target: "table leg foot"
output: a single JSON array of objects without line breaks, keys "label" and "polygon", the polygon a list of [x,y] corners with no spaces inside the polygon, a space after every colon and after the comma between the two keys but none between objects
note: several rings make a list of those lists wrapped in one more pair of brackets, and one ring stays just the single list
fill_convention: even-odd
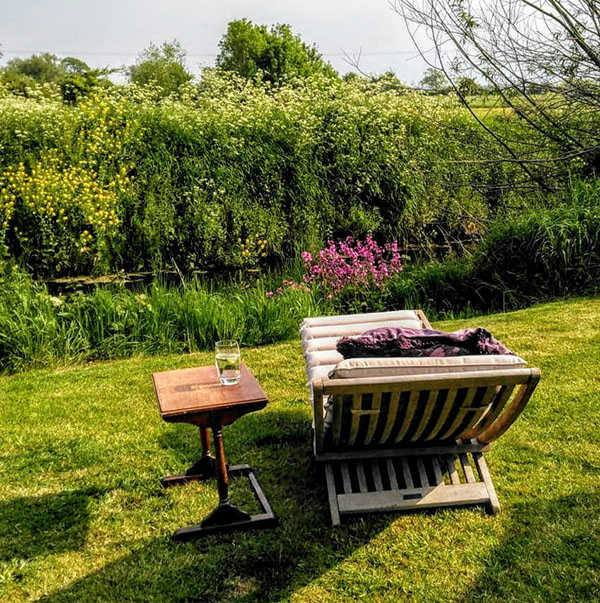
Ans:
[{"label": "table leg foot", "polygon": [[183,485],[189,482],[210,479],[216,477],[215,460],[214,456],[204,456],[186,470],[185,474],[171,476],[167,476],[161,479],[161,485],[165,488],[167,488],[178,485]]},{"label": "table leg foot", "polygon": [[262,507],[262,513],[255,515],[251,515],[228,502],[219,505],[201,524],[185,527],[177,530],[173,535],[174,540],[181,541],[186,541],[212,534],[255,529],[263,529],[276,527],[278,522],[250,466],[246,465],[238,465],[231,467],[230,473],[243,475],[247,477],[256,499]]},{"label": "table leg foot", "polygon": [[211,514],[202,521],[201,525],[203,528],[207,528],[217,526],[222,526],[235,523],[246,522],[250,520],[251,515],[230,503],[225,503],[219,505]]}]

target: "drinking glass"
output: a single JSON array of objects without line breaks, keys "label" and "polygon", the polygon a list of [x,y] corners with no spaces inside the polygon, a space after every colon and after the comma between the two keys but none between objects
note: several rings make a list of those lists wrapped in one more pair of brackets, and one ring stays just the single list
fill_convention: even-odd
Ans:
[{"label": "drinking glass", "polygon": [[222,340],[215,343],[215,362],[217,371],[221,384],[226,385],[234,385],[239,383],[240,379],[240,366],[241,356],[239,346],[237,340]]}]

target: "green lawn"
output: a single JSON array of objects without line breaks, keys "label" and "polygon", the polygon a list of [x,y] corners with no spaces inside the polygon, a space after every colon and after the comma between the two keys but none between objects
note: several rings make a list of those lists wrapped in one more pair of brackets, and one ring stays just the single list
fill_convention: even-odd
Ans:
[{"label": "green lawn", "polygon": [[[488,461],[502,507],[499,516],[489,516],[481,509],[449,509],[426,514],[383,515],[351,520],[336,530],[329,527],[324,482],[311,457],[310,422],[299,341],[243,351],[244,357],[267,391],[272,403],[263,411],[243,418],[226,429],[225,444],[230,462],[251,462],[282,524],[275,530],[222,536],[180,545],[170,540],[173,529],[200,520],[216,502],[216,486],[210,482],[162,491],[158,479],[186,468],[198,453],[197,432],[189,425],[168,425],[159,419],[150,378],[151,372],[211,363],[211,354],[141,358],[49,370],[38,370],[0,378],[0,598],[4,600],[84,601],[177,600],[212,601],[539,601],[600,600],[600,297],[541,305],[528,310],[468,320],[491,329],[496,336],[542,370],[542,383],[522,416],[489,453]],[[247,505],[252,498],[241,480],[233,486],[233,500]],[[435,324],[446,329],[467,325],[467,320]]]}]

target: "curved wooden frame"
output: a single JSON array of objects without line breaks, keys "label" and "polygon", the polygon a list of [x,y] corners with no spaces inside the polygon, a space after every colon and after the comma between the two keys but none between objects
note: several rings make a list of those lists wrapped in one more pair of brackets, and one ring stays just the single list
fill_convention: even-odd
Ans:
[{"label": "curved wooden frame", "polygon": [[[381,446],[389,444],[390,426],[403,423],[392,444],[392,448],[434,445],[441,442],[447,445],[449,439],[462,443],[474,439],[481,445],[489,444],[503,434],[517,418],[529,400],[540,379],[540,371],[536,368],[485,371],[356,379],[320,379],[313,381],[313,395],[315,434],[315,452],[318,458],[323,453],[347,448],[362,449],[369,446]],[[350,398],[352,400],[350,433],[342,437],[342,413]],[[328,396],[329,414],[334,418],[330,429],[326,430],[324,400]],[[363,417],[368,422],[365,437],[359,438],[358,428]],[[374,441],[375,431],[384,421],[385,427],[379,441]],[[381,406],[382,395],[389,395],[390,402],[386,409]],[[448,419],[454,412],[456,416],[446,430],[443,419]],[[440,392],[444,393],[445,398],[440,405]],[[441,406],[441,416],[433,412]],[[409,400],[403,404],[402,395]],[[333,434],[327,442],[327,433]],[[412,430],[412,437],[405,438]]]},{"label": "curved wooden frame", "polygon": [[[324,465],[332,524],[339,525],[341,515],[348,514],[462,505],[485,504],[492,513],[498,513],[500,506],[483,454],[516,420],[530,399],[540,379],[540,371],[536,368],[504,369],[484,371],[355,379],[316,379],[311,383],[314,417],[314,448],[316,460]],[[318,318],[317,326],[336,326],[336,317]],[[432,327],[421,310],[415,310],[425,329]],[[360,316],[342,317],[344,325],[349,318],[358,323]]]}]

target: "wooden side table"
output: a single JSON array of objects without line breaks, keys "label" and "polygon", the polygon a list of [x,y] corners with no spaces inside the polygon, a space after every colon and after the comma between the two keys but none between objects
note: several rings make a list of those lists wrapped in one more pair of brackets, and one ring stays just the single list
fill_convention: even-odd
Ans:
[{"label": "wooden side table", "polygon": [[[250,465],[238,465],[230,467],[226,464],[223,441],[223,426],[230,424],[243,415],[264,408],[268,402],[266,395],[248,368],[242,362],[240,383],[236,385],[226,386],[220,384],[215,365],[210,366],[154,373],[152,376],[161,417],[168,422],[183,422],[198,425],[203,455],[183,475],[169,476],[160,480],[164,488],[215,477],[218,483],[219,503],[215,510],[199,524],[179,529],[172,536],[177,540],[188,540],[209,534],[237,530],[275,527],[277,521]],[[262,514],[251,515],[231,503],[228,492],[229,476],[246,475],[256,498],[263,510]],[[210,454],[210,429],[214,437],[215,457]]]}]

